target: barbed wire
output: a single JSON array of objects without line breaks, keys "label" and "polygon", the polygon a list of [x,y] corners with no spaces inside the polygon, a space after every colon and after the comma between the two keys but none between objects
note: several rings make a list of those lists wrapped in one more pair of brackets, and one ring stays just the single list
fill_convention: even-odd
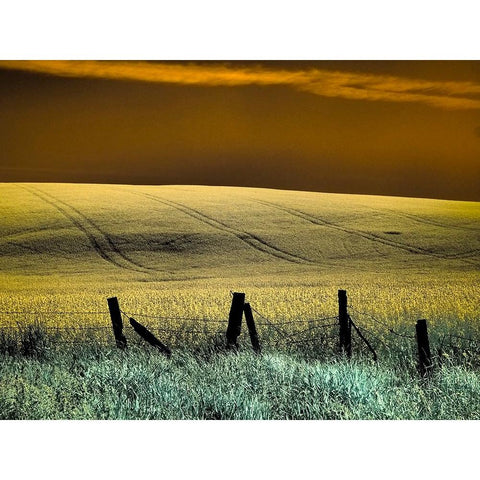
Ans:
[{"label": "barbed wire", "polygon": [[348,318],[350,322],[351,326],[353,326],[359,336],[363,341],[366,345],[373,355],[374,362],[375,361],[377,361],[377,356],[376,352],[369,342],[366,338],[361,332],[359,328],[357,326],[353,321],[349,315],[348,314]]},{"label": "barbed wire", "polygon": [[284,331],[279,327],[274,324],[268,317],[264,315],[255,308],[252,305],[251,308],[253,312],[254,312],[262,318],[267,322],[269,326],[273,327],[276,331],[282,335],[286,335]]},{"label": "barbed wire", "polygon": [[469,342],[469,343],[473,343],[480,346],[480,341],[475,340],[467,337],[460,336],[456,334],[447,334],[445,335],[451,338],[454,338]]},{"label": "barbed wire", "polygon": [[146,314],[139,313],[137,312],[133,313],[125,312],[124,310],[120,310],[121,313],[129,317],[136,317],[157,319],[164,320],[179,320],[188,321],[203,322],[207,321],[213,323],[225,323],[226,320],[215,319],[211,319],[206,317],[191,317],[169,316],[165,316]]},{"label": "barbed wire", "polygon": [[[178,334],[179,332],[178,328],[169,328],[164,326],[158,327],[160,326],[153,326],[147,325],[148,327],[158,331],[161,331],[170,333],[174,334]],[[192,333],[203,334],[208,333],[204,330],[202,330],[189,328],[187,329],[182,329],[181,332],[184,333]],[[135,316],[128,314],[122,310],[120,310],[121,314],[129,320]]]},{"label": "barbed wire", "polygon": [[[337,319],[338,321],[338,316],[333,316],[329,317],[324,317],[316,319],[304,319],[283,321],[277,322],[279,321],[271,322],[273,323],[277,326],[282,325],[290,325],[299,324],[314,323],[324,321]],[[266,323],[256,321],[255,323],[259,325],[263,325]],[[253,306],[252,309],[253,311]]]},{"label": "barbed wire", "polygon": [[462,348],[457,345],[449,344],[451,343],[447,343],[442,345],[442,351],[444,347],[445,348],[449,348],[455,352],[456,351],[461,351],[464,353],[470,354],[470,356],[472,352],[476,354],[480,354],[480,348],[473,348],[469,347],[465,348]]},{"label": "barbed wire", "polygon": [[[276,342],[272,338],[272,343],[278,346],[282,342],[297,344],[324,341],[335,337],[335,335],[327,336],[322,335],[309,338],[308,334],[324,328],[335,327],[339,323],[324,323],[333,320],[338,320],[338,316],[330,316],[319,318],[314,318],[274,321],[251,305],[251,309],[258,317],[254,322],[261,327],[268,327],[274,329],[280,337]],[[129,313],[120,309],[121,315],[128,319],[137,317],[147,320],[147,327],[160,332],[164,332],[180,339],[182,334],[206,335],[215,337],[220,334],[224,334],[224,330],[218,330],[214,333],[207,327],[212,324],[228,324],[227,318],[223,319],[203,317],[157,315],[137,312]],[[359,310],[354,305],[348,304],[349,309],[355,313],[355,322],[350,318],[352,325],[357,331],[359,336],[376,357],[376,353],[366,337],[371,337],[377,342],[381,343],[387,350],[400,351],[397,345],[393,345],[382,335],[376,334],[372,330],[381,330],[375,328],[374,324],[380,326],[388,332],[398,337],[413,340],[416,336],[399,332],[388,324],[371,313]],[[0,310],[0,315],[11,316],[20,316],[95,315],[108,316],[111,312],[102,310],[66,310],[34,311]],[[471,356],[471,352],[480,353],[480,341],[470,338],[455,334],[444,334],[440,343],[439,352],[444,348],[466,351]],[[40,321],[39,328],[53,333],[70,332],[75,339],[74,334],[79,331],[104,332],[111,329],[111,325],[97,325],[93,326],[77,325],[69,326],[55,325],[55,318],[52,324],[45,325]],[[194,322],[203,324],[203,329],[199,328],[173,327],[165,325],[149,325],[148,319],[171,321]],[[7,322],[13,324],[7,325],[0,325],[0,334],[14,330],[21,334],[27,332],[32,325],[13,320]],[[67,340],[56,338],[51,343],[66,344],[74,344],[91,343],[91,338],[87,337],[81,340]],[[448,338],[468,342],[470,346],[455,345],[445,340]],[[293,332],[288,328],[297,325],[309,326]],[[322,299],[333,300],[334,296],[323,295]],[[109,345],[114,343],[99,343],[97,339],[94,344]],[[368,323],[369,327],[362,324],[364,322]],[[359,322],[357,315],[362,317]],[[234,292],[230,291],[232,297]],[[297,338],[303,336],[307,338]]]},{"label": "barbed wire", "polygon": [[75,314],[84,315],[109,315],[109,311],[0,311],[0,315],[71,315]]},{"label": "barbed wire", "polygon": [[383,346],[387,348],[387,350],[393,349],[392,348],[392,347],[389,343],[382,339],[377,335],[372,332],[372,331],[361,325],[357,325],[357,329],[358,328],[363,331],[370,336],[374,338],[379,342],[383,344]]},{"label": "barbed wire", "polygon": [[316,325],[308,328],[304,330],[299,330],[301,331],[291,333],[285,336],[284,340],[309,332],[323,328],[332,327],[338,325],[335,323],[333,324],[326,324]]},{"label": "barbed wire", "polygon": [[68,341],[70,340],[58,340],[52,343],[56,344],[60,344],[77,345],[94,345],[109,346],[114,345],[114,341],[110,342],[101,342],[97,341],[93,342],[91,341],[77,340]]},{"label": "barbed wire", "polygon": [[[469,353],[472,351],[477,354],[480,354],[480,342],[471,338],[465,337],[455,334],[444,334],[439,349],[441,352],[445,348],[449,348],[455,351],[461,350],[465,353]],[[450,343],[446,343],[444,339],[448,337],[449,338],[453,338],[467,342],[471,345],[474,345],[474,349],[470,346],[467,347],[463,346],[454,345]]]},{"label": "barbed wire", "polygon": [[[316,343],[318,344],[319,340],[319,338],[305,338],[307,339],[291,340],[290,339],[289,344],[294,344],[294,345],[317,342]],[[324,342],[329,340],[336,339],[337,339],[337,335],[330,335],[328,336],[322,336],[320,339],[322,341],[322,345],[324,345]]]},{"label": "barbed wire", "polygon": [[378,319],[370,313],[357,310],[356,308],[349,304],[349,309],[350,309],[354,311],[358,314],[366,316],[370,318],[375,322],[380,325],[381,325],[385,328],[391,333],[399,337],[409,339],[415,339],[415,336],[411,335],[405,334],[400,333],[394,330],[391,326],[384,322]]},{"label": "barbed wire", "polygon": [[[103,330],[107,329],[109,330],[113,327],[109,326],[104,326],[100,325],[96,326],[75,326],[71,327],[59,326],[46,326],[40,325],[39,329],[44,330],[55,330],[53,331],[60,330],[70,331],[83,330]],[[11,325],[0,326],[0,331],[5,330],[15,330],[21,332],[29,329],[33,325],[19,325],[15,326]]]},{"label": "barbed wire", "polygon": [[108,329],[109,330],[113,327],[109,326],[97,325],[99,326],[80,326],[66,327],[50,326],[42,327],[48,330],[104,330]]}]

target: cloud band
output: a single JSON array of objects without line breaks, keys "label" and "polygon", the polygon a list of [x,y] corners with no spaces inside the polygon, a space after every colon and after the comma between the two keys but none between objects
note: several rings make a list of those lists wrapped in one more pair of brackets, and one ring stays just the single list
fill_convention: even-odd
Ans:
[{"label": "cloud band", "polygon": [[315,68],[300,70],[270,69],[263,66],[254,66],[250,67],[221,64],[163,63],[140,61],[0,61],[0,68],[14,69],[60,76],[98,78],[117,80],[128,80],[159,83],[206,86],[244,86],[253,85],[266,86],[279,85],[320,96],[353,100],[420,103],[432,107],[446,109],[480,109],[480,83],[461,81],[434,81],[384,75],[378,75],[353,72],[323,70]]}]

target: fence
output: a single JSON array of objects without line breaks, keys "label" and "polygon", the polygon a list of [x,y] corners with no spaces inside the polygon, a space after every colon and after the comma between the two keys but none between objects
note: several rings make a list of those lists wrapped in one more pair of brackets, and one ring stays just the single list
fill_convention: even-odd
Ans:
[{"label": "fence", "polygon": [[[281,344],[291,346],[308,344],[319,351],[333,345],[334,354],[348,360],[353,354],[363,348],[376,363],[378,356],[374,344],[381,344],[388,350],[398,348],[397,344],[393,345],[385,339],[375,335],[367,323],[381,326],[398,339],[408,340],[416,352],[419,373],[423,377],[429,376],[436,366],[441,366],[444,349],[450,349],[456,352],[480,353],[480,345],[476,340],[452,334],[444,334],[437,351],[436,363],[432,355],[426,319],[419,319],[412,334],[398,332],[369,313],[358,311],[348,303],[347,291],[338,289],[338,315],[307,320],[273,321],[246,302],[245,293],[231,292],[232,298],[228,320],[203,318],[154,316],[140,313],[128,313],[121,309],[117,297],[107,298],[108,311],[76,312],[72,311],[28,312],[0,312],[1,316],[10,315],[30,316],[37,318],[40,314],[70,316],[70,326],[53,326],[42,327],[48,334],[51,342],[65,344],[81,344],[93,338],[97,344],[111,345],[111,331],[117,348],[124,350],[138,337],[169,358],[173,352],[168,345],[181,331],[188,344],[193,344],[195,339],[210,339],[227,350],[239,350],[239,338],[242,332],[242,321],[244,317],[253,352],[260,355],[262,351],[262,335],[269,329],[269,339],[278,348]],[[15,334],[20,335],[24,346],[34,342],[35,330],[28,321],[24,326],[14,325],[0,327],[0,338],[8,348],[8,342],[15,342]],[[111,325],[84,326],[81,320],[84,315],[96,315],[110,320]],[[176,321],[175,326],[168,327],[168,321]],[[126,334],[125,324],[132,329]],[[260,334],[256,326],[262,327]]]}]

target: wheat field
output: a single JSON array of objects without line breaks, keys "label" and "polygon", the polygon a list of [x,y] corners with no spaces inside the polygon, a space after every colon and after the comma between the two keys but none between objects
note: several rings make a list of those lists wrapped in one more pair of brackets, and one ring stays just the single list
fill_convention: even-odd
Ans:
[{"label": "wheat field", "polygon": [[[336,315],[336,289],[346,288],[352,308],[372,314],[393,326],[426,317],[433,324],[453,323],[460,328],[475,329],[480,309],[478,305],[480,253],[480,203],[469,202],[272,190],[250,188],[192,186],[145,186],[54,184],[0,184],[0,277],[1,281],[0,312],[106,311],[106,297],[116,295],[125,310],[150,315],[223,319],[228,315],[230,291],[244,291],[253,307],[274,321]],[[91,325],[108,323],[108,315],[85,315],[81,322]],[[69,322],[70,316],[47,315],[41,320],[48,323]],[[0,324],[12,323],[12,317],[2,314]]]}]

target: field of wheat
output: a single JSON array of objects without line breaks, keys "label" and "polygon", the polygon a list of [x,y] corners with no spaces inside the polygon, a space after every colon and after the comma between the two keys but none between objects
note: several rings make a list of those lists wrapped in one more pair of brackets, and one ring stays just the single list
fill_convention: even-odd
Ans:
[{"label": "field of wheat", "polygon": [[[0,275],[1,281],[0,312],[37,312],[47,324],[69,323],[71,317],[47,312],[106,312],[106,298],[115,294],[126,311],[161,317],[183,317],[223,319],[228,315],[230,290],[244,291],[253,307],[274,321],[320,318],[336,314],[336,289],[347,288],[350,304],[359,311],[367,312],[394,326],[426,317],[433,324],[452,322],[460,328],[475,328],[480,309],[478,304],[480,253],[480,204],[473,202],[464,202],[223,187],[32,184],[1,184],[0,189]],[[85,314],[81,321],[88,326],[108,322],[108,316]],[[21,318],[1,313],[0,324],[17,323]]]}]

